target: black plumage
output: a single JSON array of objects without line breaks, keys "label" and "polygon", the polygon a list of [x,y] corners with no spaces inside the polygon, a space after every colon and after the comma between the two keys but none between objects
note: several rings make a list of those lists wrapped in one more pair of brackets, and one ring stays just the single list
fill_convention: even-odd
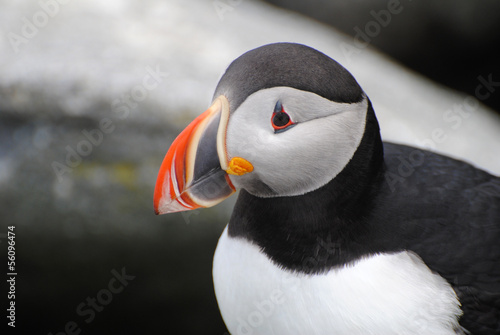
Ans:
[{"label": "black plumage", "polygon": [[[248,51],[231,63],[220,80],[214,94],[214,99],[220,95],[225,95],[231,103],[230,109],[233,113],[249,95],[263,89],[281,86],[291,87],[301,90],[313,92],[329,100],[346,103],[353,103],[361,101],[364,93],[354,78],[347,70],[334,60],[322,53],[304,45],[292,43],[276,43]],[[325,81],[326,76],[329,80]]]}]

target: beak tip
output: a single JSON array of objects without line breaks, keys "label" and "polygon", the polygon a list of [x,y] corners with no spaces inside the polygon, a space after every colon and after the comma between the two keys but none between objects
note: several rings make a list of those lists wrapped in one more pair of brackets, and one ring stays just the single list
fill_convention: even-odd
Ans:
[{"label": "beak tip", "polygon": [[156,215],[160,215],[181,212],[186,211],[194,209],[201,207],[200,205],[196,205],[191,207],[186,206],[188,205],[184,205],[176,198],[174,199],[169,199],[161,201],[158,202],[158,206],[154,206],[154,210]]}]

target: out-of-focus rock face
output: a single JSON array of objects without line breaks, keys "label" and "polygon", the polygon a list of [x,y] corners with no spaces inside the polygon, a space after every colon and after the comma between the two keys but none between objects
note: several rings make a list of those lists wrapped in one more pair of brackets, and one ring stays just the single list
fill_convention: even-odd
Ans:
[{"label": "out-of-focus rock face", "polygon": [[[302,17],[256,1],[194,1],[44,0],[39,1],[3,0],[0,4],[0,214],[3,225],[15,224],[23,232],[19,238],[25,246],[19,253],[33,277],[25,276],[31,295],[20,295],[21,302],[34,308],[29,320],[40,320],[38,331],[57,332],[71,318],[84,325],[73,310],[82,299],[96,292],[108,280],[110,270],[126,264],[137,278],[123,302],[120,316],[96,316],[94,335],[105,329],[104,320],[125,333],[164,326],[154,312],[136,309],[154,305],[168,316],[170,328],[189,333],[222,334],[221,323],[213,295],[210,277],[210,262],[217,238],[229,217],[233,199],[212,209],[155,217],[152,208],[153,187],[161,161],[175,135],[209,105],[219,77],[230,62],[244,52],[267,43],[289,41],[307,44],[336,59],[352,72],[371,99],[379,119],[384,139],[432,148],[472,162],[493,172],[500,173],[498,154],[500,119],[480,102],[482,97],[466,96],[441,87],[394,63],[382,55],[336,31]],[[57,301],[47,310],[46,300]],[[107,310],[118,311],[115,303]]]}]

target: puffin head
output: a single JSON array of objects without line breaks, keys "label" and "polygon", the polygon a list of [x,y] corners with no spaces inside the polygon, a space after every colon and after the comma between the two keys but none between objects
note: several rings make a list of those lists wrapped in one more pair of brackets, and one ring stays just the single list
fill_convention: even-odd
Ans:
[{"label": "puffin head", "polygon": [[236,189],[243,189],[254,196],[262,198],[298,196],[311,192],[324,186],[336,177],[352,159],[364,136],[368,112],[372,111],[370,102],[352,75],[337,62],[320,52],[304,45],[289,43],[278,43],[263,46],[247,52],[232,62],[218,83],[211,106],[191,123],[175,140],[168,151],[159,171],[154,194],[154,206],[156,214],[162,214],[213,206],[233,194]]}]

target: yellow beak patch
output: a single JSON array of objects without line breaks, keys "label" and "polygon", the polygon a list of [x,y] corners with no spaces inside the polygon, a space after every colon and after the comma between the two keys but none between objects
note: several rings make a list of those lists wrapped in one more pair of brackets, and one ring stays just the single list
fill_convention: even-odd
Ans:
[{"label": "yellow beak patch", "polygon": [[240,176],[253,171],[253,165],[248,161],[243,158],[239,157],[235,157],[230,160],[228,169],[225,171],[229,174]]}]

